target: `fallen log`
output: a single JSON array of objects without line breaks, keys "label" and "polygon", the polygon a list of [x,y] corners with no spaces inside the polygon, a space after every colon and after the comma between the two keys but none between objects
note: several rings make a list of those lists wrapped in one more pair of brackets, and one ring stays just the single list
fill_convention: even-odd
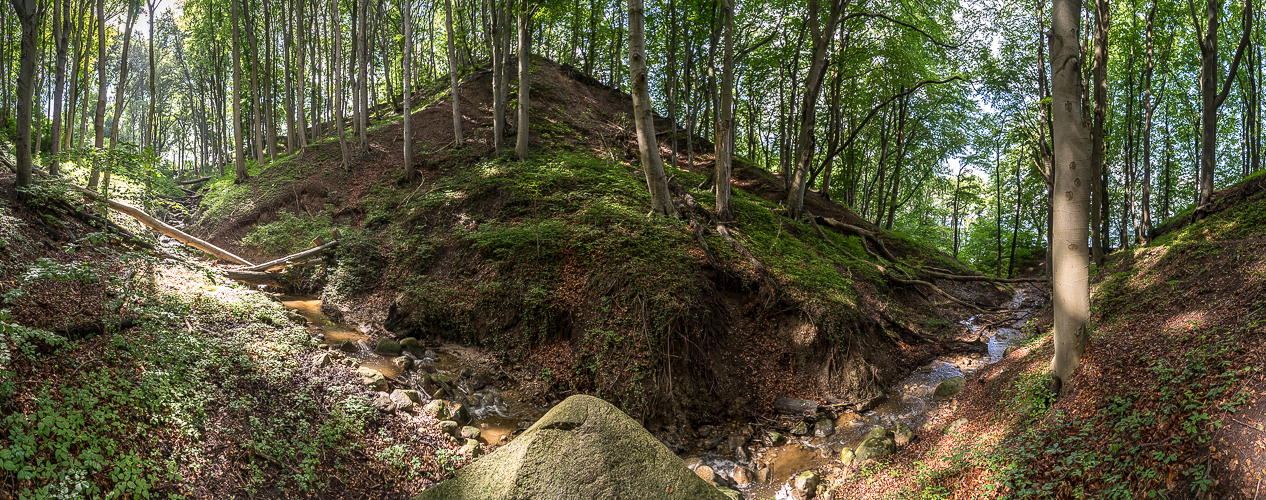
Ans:
[{"label": "fallen log", "polygon": [[231,279],[253,284],[274,286],[284,288],[284,284],[281,281],[281,275],[276,273],[236,270],[225,270],[226,276]]},{"label": "fallen log", "polygon": [[239,271],[261,271],[269,269],[269,268],[286,264],[318,254],[329,248],[338,245],[338,239],[330,242],[321,244],[314,248],[261,264],[239,269]]},{"label": "fallen log", "polygon": [[814,401],[783,397],[776,397],[773,403],[775,409],[778,413],[790,415],[809,415],[816,414],[818,410],[818,403]]},{"label": "fallen log", "polygon": [[211,180],[214,177],[208,176],[200,178],[189,180],[175,182],[175,184],[180,185],[188,185],[195,184]]},{"label": "fallen log", "polygon": [[131,205],[107,198],[94,191],[78,186],[71,185],[72,187],[91,200],[104,202],[111,208],[124,213],[134,218],[159,232],[200,250],[204,251],[222,260],[248,266],[253,266],[250,262],[229,252],[177,229],[153,217],[142,210]]}]

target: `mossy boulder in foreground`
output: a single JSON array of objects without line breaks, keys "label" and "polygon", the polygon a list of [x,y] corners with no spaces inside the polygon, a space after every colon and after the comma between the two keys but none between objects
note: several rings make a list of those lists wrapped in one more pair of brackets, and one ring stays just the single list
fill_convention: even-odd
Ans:
[{"label": "mossy boulder in foreground", "polygon": [[566,399],[509,444],[458,471],[455,477],[421,493],[413,500],[468,499],[602,500],[609,499],[705,499],[726,500],[726,496],[687,468],[682,461],[634,420],[609,403],[591,396],[577,395]]}]

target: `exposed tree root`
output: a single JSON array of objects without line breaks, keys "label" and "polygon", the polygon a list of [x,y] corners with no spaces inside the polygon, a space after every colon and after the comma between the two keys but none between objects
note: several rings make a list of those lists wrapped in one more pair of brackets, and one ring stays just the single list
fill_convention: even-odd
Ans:
[{"label": "exposed tree root", "polygon": [[[874,266],[879,273],[888,279],[900,284],[912,286],[916,291],[920,290],[914,285],[921,285],[931,289],[955,303],[982,313],[988,312],[976,305],[961,300],[929,282],[911,278],[904,270],[896,266],[887,267],[862,259],[856,260]],[[816,219],[826,219],[810,216],[807,218],[817,231],[820,237],[843,255],[848,255],[848,252],[837,246],[829,239],[818,224]],[[865,237],[862,246],[872,258],[880,258],[865,246]],[[906,275],[906,277],[895,276],[890,269],[894,269]],[[842,224],[848,227],[863,231],[855,226]]]}]

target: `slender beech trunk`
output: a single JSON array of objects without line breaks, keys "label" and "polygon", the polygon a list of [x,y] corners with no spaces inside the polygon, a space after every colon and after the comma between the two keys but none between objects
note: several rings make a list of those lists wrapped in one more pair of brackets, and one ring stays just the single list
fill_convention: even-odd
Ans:
[{"label": "slender beech trunk", "polygon": [[50,151],[51,155],[54,159],[49,165],[49,172],[54,175],[58,175],[58,163],[55,159],[58,155],[62,141],[61,133],[62,121],[63,94],[65,90],[66,76],[66,63],[68,55],[70,32],[72,27],[70,10],[71,4],[70,0],[54,0],[53,35],[56,53],[55,58],[55,70],[52,113],[53,111]]},{"label": "slender beech trunk", "polygon": [[733,145],[733,115],[732,111],[733,89],[733,29],[734,7],[733,0],[720,0],[721,27],[724,47],[722,74],[719,92],[718,115],[715,141],[716,171],[715,180],[716,214],[719,221],[728,222],[735,220],[731,205],[731,176]]},{"label": "slender beech trunk", "polygon": [[651,197],[651,206],[652,214],[660,214],[674,217],[678,214],[671,200],[654,129],[652,102],[650,98],[648,84],[648,73],[645,51],[645,24],[643,0],[628,0],[629,26],[629,56],[630,80],[634,109],[633,118],[637,135],[641,162]]},{"label": "slender beech trunk", "polygon": [[[106,78],[105,55],[106,38],[105,21],[105,0],[97,0],[97,26],[98,30],[97,45],[97,101],[94,118],[94,147],[100,149],[104,147],[104,123],[106,107]],[[99,165],[94,161],[89,178],[88,188],[93,190],[97,188],[99,180]]]},{"label": "slender beech trunk", "polygon": [[337,83],[333,85],[333,91],[336,96],[334,105],[335,117],[335,126],[339,139],[341,151],[341,167],[346,170],[349,165],[349,151],[345,129],[345,111],[346,103],[345,86],[341,82],[346,82],[342,61],[342,41],[343,37],[337,0],[329,0],[330,31],[333,42],[332,58],[330,74]]},{"label": "slender beech trunk", "polygon": [[458,73],[457,56],[454,38],[452,0],[445,0],[446,18],[446,28],[448,52],[448,58],[451,88],[450,97],[452,104],[454,135],[455,147],[461,147],[464,143],[462,132],[462,117],[460,107],[460,96],[458,84]]},{"label": "slender beech trunk", "polygon": [[1092,133],[1091,168],[1096,172],[1091,174],[1092,210],[1091,221],[1092,233],[1092,254],[1095,264],[1103,265],[1104,259],[1104,247],[1107,243],[1101,240],[1101,234],[1097,229],[1102,223],[1101,199],[1107,186],[1101,183],[1101,176],[1096,173],[1105,168],[1104,153],[1105,144],[1104,129],[1107,106],[1107,74],[1109,34],[1111,22],[1110,0],[1094,0],[1095,22],[1094,36],[1093,87],[1094,100]]},{"label": "slender beech trunk", "polygon": [[[1243,34],[1220,91],[1217,89],[1220,72],[1220,66],[1218,58],[1219,28],[1223,0],[1208,0],[1206,7],[1207,22],[1202,27],[1193,6],[1191,10],[1192,21],[1195,28],[1201,53],[1200,90],[1202,103],[1201,114],[1199,189],[1198,206],[1204,206],[1210,202],[1214,186],[1214,171],[1216,167],[1216,147],[1218,110],[1227,98],[1243,55],[1250,39],[1253,12],[1251,3],[1245,4],[1242,16]],[[1196,211],[1197,218],[1200,212]]]},{"label": "slender beech trunk", "polygon": [[416,180],[416,175],[413,166],[413,141],[411,124],[412,120],[411,101],[412,73],[412,56],[413,38],[411,16],[412,6],[412,0],[403,0],[401,7],[403,38],[402,65],[402,83],[403,133],[403,164],[405,171],[405,178],[410,184]]},{"label": "slender beech trunk", "polygon": [[813,47],[813,57],[805,83],[804,97],[800,109],[800,121],[796,146],[794,171],[788,196],[788,208],[791,219],[799,219],[803,214],[803,203],[807,180],[807,175],[811,165],[815,149],[814,133],[815,129],[816,106],[827,61],[826,53],[835,32],[835,27],[841,15],[843,0],[832,0],[827,22],[824,28],[818,26],[818,0],[810,0],[809,8],[810,12],[809,21]]},{"label": "slender beech trunk", "polygon": [[529,94],[531,42],[531,18],[533,14],[534,8],[527,0],[522,0],[518,20],[518,42],[519,46],[518,63],[518,94],[517,115],[518,119],[517,128],[516,154],[519,160],[526,160],[528,154],[529,120],[530,98]]},{"label": "slender beech trunk", "polygon": [[1151,190],[1151,139],[1153,123],[1154,106],[1152,102],[1152,82],[1155,65],[1154,54],[1153,28],[1157,5],[1157,1],[1153,0],[1152,6],[1148,13],[1146,21],[1146,65],[1144,77],[1144,89],[1143,106],[1145,114],[1142,136],[1143,142],[1142,167],[1143,165],[1143,179],[1141,187],[1141,220],[1140,235],[1144,243],[1151,240],[1151,208],[1150,204]]},{"label": "slender beech trunk", "polygon": [[358,116],[357,124],[359,136],[359,144],[358,155],[365,156],[369,150],[367,131],[369,116],[368,78],[368,61],[369,57],[367,32],[368,26],[368,0],[358,0],[357,56],[358,70],[358,96],[360,112]]},{"label": "slender beech trunk", "polygon": [[233,116],[231,125],[233,134],[235,167],[235,183],[241,184],[248,180],[249,176],[246,168],[243,144],[240,103],[242,65],[240,59],[240,53],[239,4],[238,0],[230,0],[231,8],[233,38],[232,43],[232,58],[233,64],[232,87],[230,96]]},{"label": "slender beech trunk", "polygon": [[[119,80],[116,86],[113,115],[111,120],[109,149],[114,150],[119,140],[120,133],[119,124],[123,109],[125,91],[127,83],[128,70],[130,66],[128,57],[132,31],[139,13],[139,0],[128,0],[119,69]],[[108,169],[102,176],[101,194],[108,196],[111,173]]]},{"label": "slender beech trunk", "polygon": [[[259,59],[258,40],[255,33],[253,16],[245,15],[245,23],[249,47],[251,64],[250,79],[250,95],[252,111],[252,125],[253,143],[257,165],[265,165],[265,158],[261,104],[259,73],[262,66]],[[242,0],[244,11],[250,11],[250,6],[246,0]]]},{"label": "slender beech trunk", "polygon": [[33,101],[36,73],[36,60],[38,56],[36,44],[37,32],[40,21],[36,0],[11,0],[11,4],[18,19],[21,31],[19,71],[16,88],[17,92],[16,155],[16,187],[26,187],[32,183],[32,170],[31,133],[33,113]]},{"label": "slender beech trunk", "polygon": [[1089,269],[1087,248],[1090,205],[1089,176],[1095,175],[1090,163],[1090,139],[1083,113],[1078,43],[1080,27],[1080,0],[1053,0],[1050,40],[1051,50],[1054,165],[1052,170],[1054,189],[1052,248],[1053,262],[1054,355],[1050,364],[1052,387],[1057,393],[1065,386],[1078,366],[1089,340],[1085,325],[1089,317]]}]

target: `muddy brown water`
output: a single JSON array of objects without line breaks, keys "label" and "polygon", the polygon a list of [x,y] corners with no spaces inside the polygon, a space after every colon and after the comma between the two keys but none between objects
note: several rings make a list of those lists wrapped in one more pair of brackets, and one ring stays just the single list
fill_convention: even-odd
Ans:
[{"label": "muddy brown water", "polygon": [[[853,449],[877,426],[891,427],[900,422],[918,430],[938,403],[933,394],[939,381],[958,376],[969,376],[989,364],[1002,359],[1006,348],[1027,340],[1018,329],[1042,302],[1041,297],[1030,297],[1021,289],[1005,307],[1014,311],[1013,319],[984,331],[974,316],[961,324],[988,339],[988,353],[944,356],[924,366],[889,388],[887,401],[870,411],[838,420],[835,433],[825,438],[788,436],[788,443],[774,447],[747,445],[749,455],[768,469],[766,482],[750,484],[739,488],[747,499],[794,499],[791,481],[796,474],[830,464],[844,448]],[[504,445],[518,432],[543,415],[549,409],[523,403],[517,391],[490,386],[474,390],[460,376],[470,348],[454,344],[444,344],[427,351],[419,360],[429,363],[436,371],[453,379],[463,394],[458,396],[472,413],[473,425],[481,429],[480,441],[489,445]],[[279,297],[283,305],[296,311],[309,321],[309,327],[324,336],[324,343],[336,345],[346,340],[360,347],[356,352],[343,352],[364,366],[378,370],[390,378],[405,381],[409,388],[421,390],[421,378],[426,372],[402,370],[388,358],[375,352],[368,343],[369,337],[357,327],[333,322],[320,311],[321,299],[311,296],[284,295]],[[732,453],[708,453],[700,455],[682,455],[694,465],[707,465],[724,477],[731,477],[737,465],[752,467],[752,461]]]}]

